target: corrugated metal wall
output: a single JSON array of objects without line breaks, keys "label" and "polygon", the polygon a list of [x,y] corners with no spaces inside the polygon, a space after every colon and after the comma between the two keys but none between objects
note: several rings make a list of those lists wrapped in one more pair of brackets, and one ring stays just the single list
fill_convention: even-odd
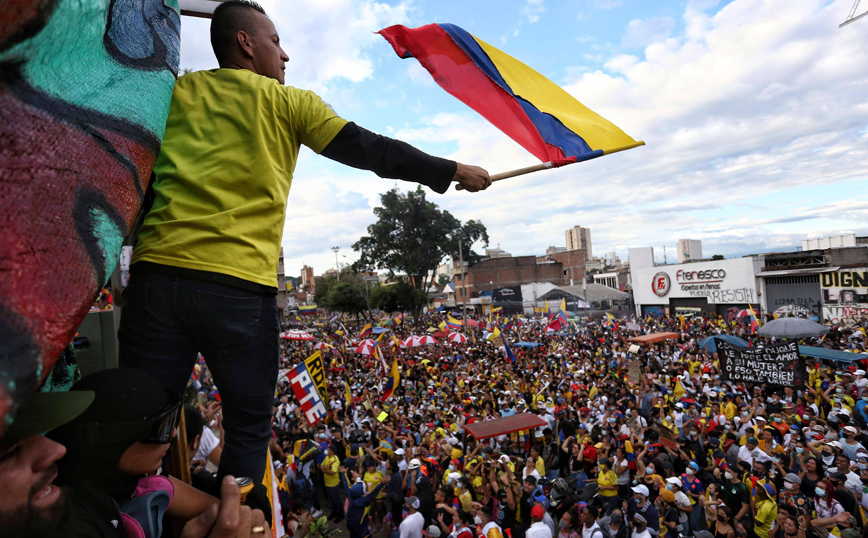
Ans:
[{"label": "corrugated metal wall", "polygon": [[821,309],[821,292],[818,275],[806,275],[802,276],[786,276],[766,278],[767,309],[771,313],[777,312],[781,314],[792,312],[797,314],[801,310],[818,313]]}]

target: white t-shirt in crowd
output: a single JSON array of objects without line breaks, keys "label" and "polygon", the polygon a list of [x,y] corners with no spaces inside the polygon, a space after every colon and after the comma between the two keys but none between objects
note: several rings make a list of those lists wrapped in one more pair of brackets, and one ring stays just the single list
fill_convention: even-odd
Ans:
[{"label": "white t-shirt in crowd", "polygon": [[194,460],[202,460],[206,461],[211,452],[219,445],[219,440],[208,427],[203,427],[203,430],[199,447],[194,457]]},{"label": "white t-shirt in crowd", "polygon": [[422,531],[424,527],[424,518],[418,511],[412,514],[407,516],[401,523],[399,528],[400,532],[400,538],[422,538]]}]

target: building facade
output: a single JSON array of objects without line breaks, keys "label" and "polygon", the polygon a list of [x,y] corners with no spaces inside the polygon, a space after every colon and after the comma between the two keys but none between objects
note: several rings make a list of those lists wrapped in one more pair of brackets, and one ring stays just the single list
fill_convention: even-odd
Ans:
[{"label": "building facade", "polygon": [[591,232],[589,228],[584,228],[580,226],[574,226],[573,228],[566,230],[565,234],[566,240],[566,247],[567,251],[584,250],[585,254],[585,261],[590,260],[593,256],[592,249]]},{"label": "building facade", "polygon": [[703,259],[701,241],[688,239],[679,239],[677,246],[677,257],[678,263],[688,263],[692,261],[699,261]]}]

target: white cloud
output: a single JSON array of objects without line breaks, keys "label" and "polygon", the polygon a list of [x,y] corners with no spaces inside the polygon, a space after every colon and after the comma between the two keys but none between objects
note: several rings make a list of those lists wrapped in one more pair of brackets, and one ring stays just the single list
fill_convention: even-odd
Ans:
[{"label": "white cloud", "polygon": [[525,15],[528,23],[534,23],[539,21],[541,13],[545,11],[543,4],[543,0],[527,0],[521,14]]},{"label": "white cloud", "polygon": [[[373,32],[388,26],[407,23],[413,8],[408,0],[392,5],[378,1],[334,0],[295,0],[289,10],[282,0],[262,0],[261,4],[273,21],[281,38],[281,45],[290,57],[287,67],[287,83],[326,94],[330,83],[341,80],[356,83],[371,77],[374,69],[370,51],[383,40]],[[182,26],[182,67],[200,69],[217,67],[207,38],[210,21],[185,17]]]},{"label": "white cloud", "polygon": [[629,22],[622,38],[621,46],[628,49],[635,48],[640,48],[665,39],[670,36],[674,28],[674,20],[668,17],[651,17],[646,19],[634,19]]}]

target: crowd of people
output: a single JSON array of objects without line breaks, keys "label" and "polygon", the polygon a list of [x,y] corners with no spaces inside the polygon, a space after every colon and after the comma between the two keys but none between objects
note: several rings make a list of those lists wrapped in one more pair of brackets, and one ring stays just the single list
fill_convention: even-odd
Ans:
[{"label": "crowd of people", "polygon": [[[447,536],[600,538],[709,536],[716,538],[801,538],[835,536],[852,538],[864,528],[863,484],[868,484],[868,380],[861,362],[821,364],[808,359],[805,386],[737,385],[722,375],[717,354],[699,347],[700,339],[715,334],[742,333],[753,347],[767,343],[742,325],[723,322],[713,316],[680,319],[583,320],[556,334],[548,330],[545,316],[480,319],[480,326],[453,329],[469,337],[465,345],[442,338],[432,345],[404,349],[395,341],[440,326],[447,316],[432,315],[417,322],[392,320],[377,344],[383,358],[357,353],[352,342],[369,320],[340,320],[324,315],[289,320],[285,328],[305,328],[333,348],[322,350],[326,362],[328,419],[312,425],[307,422],[287,378],[279,380],[274,408],[272,453],[280,482],[287,527],[301,537],[312,518],[326,514],[335,524],[344,520],[352,538],[382,532],[401,537]],[[467,432],[467,425],[532,412],[546,423],[532,430],[505,433],[479,441]],[[834,329],[814,345],[859,352],[867,346],[863,327]],[[282,368],[291,368],[313,353],[314,342],[285,341],[282,345]],[[508,361],[500,339],[484,338],[495,326],[504,329],[507,342],[533,342],[535,347],[513,347],[515,362]],[[634,335],[673,330],[680,337],[630,349]],[[400,383],[388,398],[383,399],[387,364],[400,363]],[[630,363],[640,364],[641,377],[630,382]],[[212,390],[207,382],[200,387],[199,396]],[[624,329],[628,321],[639,326],[639,331]]]}]

